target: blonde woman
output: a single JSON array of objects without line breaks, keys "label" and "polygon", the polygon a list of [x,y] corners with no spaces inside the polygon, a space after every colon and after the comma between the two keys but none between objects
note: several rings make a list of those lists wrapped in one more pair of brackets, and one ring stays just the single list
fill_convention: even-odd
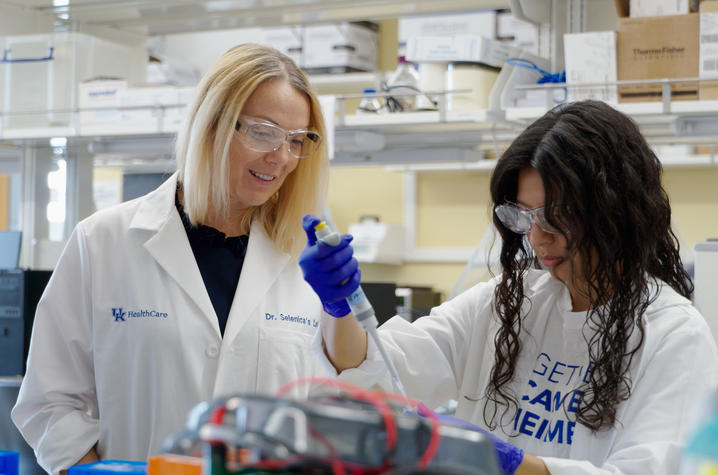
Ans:
[{"label": "blonde woman", "polygon": [[271,394],[286,381],[321,372],[311,352],[311,344],[323,305],[304,280],[295,259],[304,244],[301,218],[305,213],[318,210],[325,191],[328,165],[323,139],[324,127],[320,107],[304,73],[288,58],[272,48],[242,44],[225,53],[203,77],[176,145],[178,172],[150,194],[97,213],[77,225],[37,308],[26,375],[11,417],[37,455],[40,465],[53,474],[78,463],[102,459],[143,460],[157,451],[165,437],[182,429],[188,410],[197,403],[231,393],[252,392]]}]

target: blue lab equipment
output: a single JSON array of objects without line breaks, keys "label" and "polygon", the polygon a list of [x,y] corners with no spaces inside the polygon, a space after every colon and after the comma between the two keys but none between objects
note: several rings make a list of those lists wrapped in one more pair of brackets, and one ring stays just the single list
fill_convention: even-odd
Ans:
[{"label": "blue lab equipment", "polygon": [[68,475],[109,475],[113,474],[132,475],[146,475],[148,462],[113,460],[104,460],[101,461],[73,466],[68,469]]},{"label": "blue lab equipment", "polygon": [[0,450],[0,475],[19,475],[19,452]]}]

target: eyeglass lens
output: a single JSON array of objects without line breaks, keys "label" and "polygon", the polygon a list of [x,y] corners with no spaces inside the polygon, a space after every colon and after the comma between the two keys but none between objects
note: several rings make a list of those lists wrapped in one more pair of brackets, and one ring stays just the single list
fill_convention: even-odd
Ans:
[{"label": "eyeglass lens", "polygon": [[545,216],[545,211],[544,207],[529,209],[522,208],[514,204],[502,204],[496,208],[495,212],[502,224],[514,232],[521,234],[525,234],[529,232],[533,224],[536,223],[543,230],[548,233],[559,234],[561,231],[548,223]]},{"label": "eyeglass lens", "polygon": [[309,131],[303,131],[286,134],[288,133],[279,127],[268,124],[255,123],[247,125],[244,129],[244,141],[246,146],[255,151],[262,152],[268,152],[277,150],[287,141],[290,153],[299,158],[306,157],[315,153],[319,145],[320,139],[319,135],[315,132]]}]

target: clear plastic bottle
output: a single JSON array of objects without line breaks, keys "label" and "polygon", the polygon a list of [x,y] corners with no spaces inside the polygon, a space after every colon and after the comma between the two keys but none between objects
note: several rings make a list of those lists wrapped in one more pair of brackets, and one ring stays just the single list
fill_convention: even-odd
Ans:
[{"label": "clear plastic bottle", "polygon": [[387,87],[388,92],[394,100],[389,107],[389,110],[393,112],[410,111],[415,110],[416,98],[418,91],[419,77],[417,72],[413,63],[407,61],[403,55],[398,58],[398,65],[397,69],[388,80]]},{"label": "clear plastic bottle", "polygon": [[[382,110],[382,105],[379,97],[373,96],[365,96],[361,101],[358,107],[357,113],[380,113]],[[377,91],[374,89],[364,89],[362,94],[376,94]]]}]

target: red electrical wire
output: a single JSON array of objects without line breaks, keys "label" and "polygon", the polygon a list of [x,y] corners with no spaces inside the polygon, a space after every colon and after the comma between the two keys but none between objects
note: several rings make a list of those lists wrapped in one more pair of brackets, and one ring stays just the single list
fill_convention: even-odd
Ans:
[{"label": "red electrical wire", "polygon": [[374,393],[364,389],[336,379],[316,377],[309,377],[305,378],[300,378],[289,382],[281,386],[276,393],[277,396],[281,396],[293,387],[308,384],[316,384],[333,387],[337,388],[349,394],[354,398],[364,400],[373,405],[382,417],[387,434],[386,451],[388,453],[392,452],[396,446],[398,435],[398,431],[394,417],[388,404]]},{"label": "red electrical wire", "polygon": [[[372,404],[382,416],[387,434],[387,453],[396,447],[398,432],[395,420],[390,408],[385,401],[391,401],[417,408],[418,402],[399,394],[377,391],[371,391],[331,378],[310,377],[298,379],[285,384],[277,392],[277,396],[281,396],[293,387],[305,384],[316,384],[338,388],[356,399],[364,400]],[[426,416],[431,422],[431,432],[428,444],[416,465],[420,468],[426,468],[437,454],[441,441],[441,437],[439,433],[440,422],[436,414],[432,412]],[[345,462],[343,466],[355,474],[381,473],[382,469],[372,469]]]},{"label": "red electrical wire", "polygon": [[331,461],[332,468],[334,475],[345,475],[345,471],[339,458],[336,450],[334,447],[324,435],[310,426],[309,429],[310,434],[316,439],[323,443],[326,446],[330,453]]},{"label": "red electrical wire", "polygon": [[210,416],[209,422],[212,424],[221,425],[223,421],[224,416],[227,410],[225,405],[223,404],[213,410]]},{"label": "red electrical wire", "polygon": [[[439,431],[440,422],[436,414],[432,411],[428,414],[428,418],[432,421],[430,439],[424,452],[417,463],[420,468],[426,468],[436,455],[440,446],[441,438]],[[419,402],[399,394],[378,391],[377,395],[386,399],[395,401],[410,406],[416,410]]]}]

